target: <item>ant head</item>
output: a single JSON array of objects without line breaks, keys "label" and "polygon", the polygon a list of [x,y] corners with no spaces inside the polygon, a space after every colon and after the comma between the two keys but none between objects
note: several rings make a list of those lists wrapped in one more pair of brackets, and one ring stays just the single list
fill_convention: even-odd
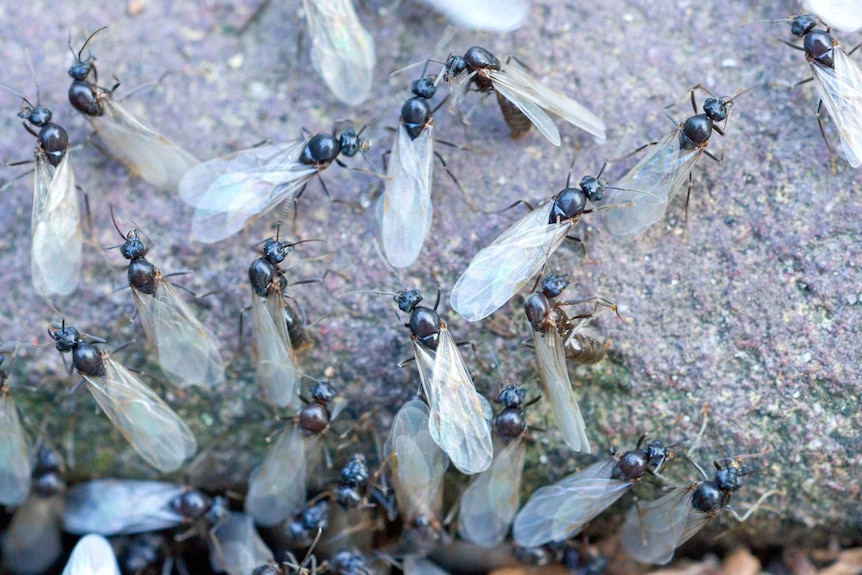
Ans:
[{"label": "ant head", "polygon": [[397,304],[400,310],[406,313],[411,313],[416,307],[423,300],[423,296],[420,290],[416,289],[409,290],[403,290],[398,292],[394,295],[393,299]]},{"label": "ant head", "polygon": [[411,82],[411,90],[413,94],[421,98],[430,99],[436,94],[436,78],[433,76],[427,76]]},{"label": "ant head", "polygon": [[69,352],[73,350],[81,340],[80,334],[76,328],[72,327],[66,327],[64,321],[60,324],[53,323],[49,329],[49,334],[55,342],[55,346],[58,351],[62,353]]},{"label": "ant head", "polygon": [[276,265],[282,262],[288,254],[292,252],[294,248],[294,244],[280,241],[275,238],[269,238],[264,242],[263,249],[263,255],[266,260],[272,264]]},{"label": "ant head", "polygon": [[506,384],[501,390],[496,400],[498,402],[505,405],[507,407],[518,407],[523,404],[526,396],[526,393],[523,387],[512,384]]},{"label": "ant head", "polygon": [[337,393],[334,387],[328,381],[319,381],[312,386],[310,391],[311,393],[312,400],[318,403],[329,403],[334,399]]},{"label": "ant head", "polygon": [[542,280],[542,292],[546,297],[550,299],[558,297],[568,286],[570,282],[566,276],[562,274],[551,273],[544,276]]},{"label": "ant head", "polygon": [[798,37],[804,37],[809,32],[817,26],[817,20],[811,14],[802,14],[792,18],[790,21],[791,25],[791,33]]},{"label": "ant head", "polygon": [[467,69],[467,64],[465,58],[461,55],[452,53],[447,59],[445,65],[445,69],[443,79],[446,82],[459,75]]},{"label": "ant head", "polygon": [[75,80],[81,81],[85,80],[94,66],[95,59],[91,54],[86,60],[82,59],[82,54],[84,50],[95,35],[107,28],[107,25],[98,29],[89,36],[83,44],[77,54],[71,46],[71,32],[69,39],[69,48],[75,58],[75,62],[68,70],[69,75]]}]

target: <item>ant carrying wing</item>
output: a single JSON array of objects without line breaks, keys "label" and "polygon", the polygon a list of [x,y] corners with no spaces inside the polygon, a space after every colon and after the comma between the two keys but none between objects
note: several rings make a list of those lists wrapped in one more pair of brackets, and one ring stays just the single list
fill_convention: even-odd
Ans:
[{"label": "ant carrying wing", "polygon": [[595,180],[600,188],[605,189],[601,179],[587,176],[582,180],[579,188],[568,187],[534,209],[504,232],[487,247],[479,251],[454,286],[450,295],[450,304],[461,316],[470,321],[478,321],[488,316],[501,307],[537,274],[545,264],[548,258],[562,243],[582,214],[587,213],[586,202],[591,196],[587,182]]},{"label": "ant carrying wing", "polygon": [[615,205],[614,209],[604,210],[602,216],[607,232],[620,239],[631,239],[641,234],[663,217],[668,205],[682,188],[689,182],[693,167],[706,151],[713,129],[722,134],[716,123],[726,119],[733,105],[733,98],[742,91],[738,90],[732,97],[707,98],[704,104],[705,113],[692,115],[649,149],[645,156],[614,185],[620,191],[611,198],[598,201],[599,205],[606,206]]},{"label": "ant carrying wing", "polygon": [[524,398],[523,387],[505,386],[497,400],[506,403],[506,407],[495,417],[494,425],[499,437],[508,443],[497,447],[492,464],[487,470],[477,475],[460,497],[458,508],[458,534],[467,541],[488,548],[496,547],[504,540],[520,504],[520,489],[526,451],[526,423],[520,406]]},{"label": "ant carrying wing", "polygon": [[431,200],[432,170],[434,157],[433,144],[434,126],[428,101],[414,89],[415,96],[407,100],[402,107],[400,123],[395,135],[384,191],[378,202],[377,215],[381,232],[382,246],[387,259],[396,268],[407,268],[417,259],[432,223],[433,211]]},{"label": "ant carrying wing", "polygon": [[802,15],[792,19],[794,35],[804,37],[804,49],[812,74],[818,95],[838,128],[845,156],[852,167],[857,168],[862,164],[862,72],[841,47],[838,42],[828,31],[815,28],[817,22],[809,15]]},{"label": "ant carrying wing", "polygon": [[109,419],[131,445],[150,465],[163,472],[175,471],[198,450],[196,439],[186,424],[158,395],[104,351],[81,339],[81,335],[75,328],[53,324],[49,331],[60,353],[72,351],[73,363],[96,401]]},{"label": "ant carrying wing", "polygon": [[449,57],[443,79],[453,87],[453,106],[457,106],[471,84],[475,84],[480,91],[487,92],[492,89],[497,92],[502,110],[516,137],[523,133],[519,116],[511,109],[512,105],[535,126],[552,144],[559,146],[561,142],[558,130],[546,111],[554,113],[570,123],[585,130],[600,139],[605,139],[605,126],[602,120],[577,102],[543,84],[518,68],[501,62],[489,51],[480,47],[472,47],[462,56],[454,55]]},{"label": "ant carrying wing", "polygon": [[178,387],[197,386],[212,388],[225,383],[224,368],[215,337],[197,318],[162,272],[145,258],[147,248],[138,231],[133,230],[124,236],[125,241],[121,248],[121,252],[125,258],[130,260],[128,271],[129,282],[139,316],[147,336],[155,346],[158,362],[170,381]]},{"label": "ant carrying wing", "polygon": [[183,515],[175,506],[178,499],[186,490],[180,485],[174,483],[125,479],[101,479],[77,484],[66,492],[63,516],[63,529],[69,533],[78,534],[94,533],[106,536],[147,532],[177,527],[194,518]]},{"label": "ant carrying wing", "polygon": [[326,169],[341,155],[352,157],[369,146],[351,128],[336,136],[320,133],[309,137],[278,144],[255,147],[202,163],[186,173],[179,185],[180,196],[184,202],[196,208],[192,221],[192,236],[205,243],[214,243],[230,237],[270,211],[278,204],[295,199],[310,180]]},{"label": "ant carrying wing", "polygon": [[338,100],[350,106],[356,106],[365,101],[371,90],[375,60],[375,50],[373,38],[361,25],[352,4],[352,0],[304,0],[305,12],[312,39],[311,59],[315,70]]},{"label": "ant carrying wing", "polygon": [[513,536],[518,546],[535,547],[554,541],[563,541],[579,533],[586,524],[615,502],[648,472],[656,473],[665,461],[671,457],[669,450],[659,442],[653,441],[645,450],[640,448],[604,459],[577,472],[552,485],[542,487],[534,492],[525,506],[518,512],[513,525]]},{"label": "ant carrying wing", "polygon": [[104,150],[116,159],[125,164],[130,171],[157,188],[166,190],[175,191],[182,176],[200,162],[196,158],[133,116],[113,99],[113,90],[107,90],[88,80],[91,73],[95,76],[95,62],[93,57],[82,59],[83,50],[94,36],[105,28],[101,28],[89,37],[77,54],[73,51],[75,61],[68,74],[74,79],[69,89],[69,102],[85,116],[104,143]]},{"label": "ant carrying wing", "polygon": [[[729,505],[732,494],[743,486],[743,476],[749,473],[741,466],[744,458],[762,455],[767,449],[757,454],[735,457],[723,468],[717,461],[714,480],[700,481],[674,489],[657,500],[635,506],[628,512],[620,534],[621,545],[629,555],[639,562],[651,564],[667,564],[672,558],[676,548],[692,537]],[[742,517],[736,517],[743,522],[756,507],[757,503]],[[767,492],[761,500],[773,492]]]},{"label": "ant carrying wing", "polygon": [[103,537],[97,534],[88,534],[77,542],[61,575],[120,575],[119,566],[111,544]]}]

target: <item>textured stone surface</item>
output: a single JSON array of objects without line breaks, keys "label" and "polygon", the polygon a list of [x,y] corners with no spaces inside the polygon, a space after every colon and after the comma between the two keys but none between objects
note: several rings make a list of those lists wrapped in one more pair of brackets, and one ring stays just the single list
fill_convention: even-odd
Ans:
[{"label": "textured stone surface", "polygon": [[[0,5],[0,55],[5,63],[2,83],[32,96],[34,91],[23,51],[30,48],[44,103],[78,143],[89,135],[88,123],[66,103],[69,30],[75,47],[98,26],[110,26],[91,42],[103,86],[115,75],[123,81],[118,97],[169,72],[158,86],[134,94],[124,106],[203,159],[268,140],[299,138],[300,130],[329,131],[336,119],[376,120],[365,132],[375,143],[369,159],[378,168],[412,75],[388,75],[404,65],[478,44],[525,61],[539,78],[586,104],[607,121],[610,136],[603,146],[569,125],[560,125],[565,144],[555,149],[535,132],[513,142],[492,98],[479,102],[466,130],[442,108],[436,119],[440,137],[471,149],[439,148],[466,191],[466,199],[438,168],[436,172],[434,227],[418,264],[403,274],[404,283],[432,294],[438,283],[445,296],[472,256],[520,216],[522,208],[486,215],[471,209],[498,210],[521,198],[540,203],[562,188],[573,156],[576,178],[668,131],[691,113],[686,90],[700,82],[722,96],[744,85],[723,138],[715,135],[709,150],[725,158],[721,165],[704,158],[696,167],[686,226],[682,198],[672,203],[665,220],[633,243],[617,245],[588,214],[577,229],[591,261],[584,261],[577,246],[564,246],[550,259],[554,269],[574,276],[573,297],[598,293],[616,301],[631,324],[604,316],[590,332],[608,340],[611,357],[594,369],[572,368],[594,451],[631,448],[643,431],[675,441],[693,437],[709,404],[708,446],[695,454],[702,466],[723,455],[772,449],[733,501],[742,509],[770,488],[781,490],[752,520],[757,530],[737,529],[722,544],[741,536],[761,545],[795,539],[836,535],[858,538],[861,512],[858,477],[862,470],[859,355],[862,308],[859,177],[839,155],[832,166],[813,115],[818,101],[812,85],[788,88],[809,75],[803,56],[778,42],[791,37],[786,23],[735,27],[745,21],[785,17],[795,7],[719,2],[534,3],[527,27],[506,36],[462,32],[439,52],[433,49],[446,24],[422,4],[367,2],[359,16],[375,35],[378,56],[377,83],[370,101],[356,110],[340,106],[313,73],[299,2],[272,2],[249,24],[256,2],[45,3],[38,1]],[[200,301],[201,316],[220,336],[230,384],[211,393],[181,392],[154,384],[189,422],[208,454],[185,478],[210,488],[240,485],[277,423],[251,382],[249,333],[238,339],[239,311],[249,303],[246,274],[256,243],[274,232],[275,213],[221,244],[208,246],[186,242],[191,208],[135,178],[89,144],[72,152],[77,181],[88,197],[92,227],[86,227],[85,279],[75,296],[53,302],[71,325],[125,347],[116,357],[154,383],[159,375],[136,323],[120,254],[108,207],[155,239],[149,259],[164,271],[193,270],[193,275],[176,280],[198,293],[215,292]],[[399,288],[375,252],[376,223],[372,199],[382,184],[378,178],[334,166],[324,174],[332,203],[313,182],[300,201],[296,223],[282,228],[283,238],[324,238],[328,243],[303,246],[300,254],[334,254],[290,270],[290,279],[321,277],[327,267],[347,275],[291,289],[312,320],[315,346],[299,355],[302,368],[313,377],[330,377],[350,397],[353,416],[382,405],[374,416],[384,430],[391,412],[414,391],[418,382],[411,367],[395,367],[410,354],[409,339],[386,298],[342,292]],[[24,350],[13,366],[15,392],[30,431],[42,429],[73,457],[72,479],[101,474],[154,475],[109,426],[84,389],[68,394],[77,376],[68,376],[45,331],[58,317],[29,282],[30,176],[4,190],[0,215],[3,298],[0,302],[0,337],[44,346]],[[470,326],[442,305],[455,337],[474,341],[478,355],[468,356],[479,390],[490,397],[504,380],[516,379],[534,395],[538,388],[533,353],[519,345],[528,332],[517,298],[488,321]],[[530,447],[530,482],[549,482],[593,459],[569,454],[553,433],[536,433]],[[2,96],[0,158],[11,161],[31,158],[33,141],[16,120],[17,102]],[[678,482],[697,479],[695,469],[683,460],[669,471]],[[637,160],[630,158],[611,164],[604,174],[612,182]],[[533,425],[549,427],[545,409],[537,406],[529,417]],[[9,168],[1,176],[8,181],[24,168]],[[827,121],[827,133],[838,146],[834,125]],[[358,158],[350,165],[370,169]]]}]

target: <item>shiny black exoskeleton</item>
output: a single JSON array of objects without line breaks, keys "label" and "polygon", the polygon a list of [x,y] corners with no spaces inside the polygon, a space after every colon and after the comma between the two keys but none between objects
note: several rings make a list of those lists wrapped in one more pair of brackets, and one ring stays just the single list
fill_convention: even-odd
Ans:
[{"label": "shiny black exoskeleton", "polygon": [[331,416],[328,405],[335,397],[337,393],[333,386],[327,382],[323,381],[317,383],[311,388],[312,402],[307,404],[300,410],[299,419],[299,426],[308,434],[315,434],[320,433],[326,429],[330,422]]},{"label": "shiny black exoskeleton", "polygon": [[436,87],[433,77],[425,77],[413,82],[411,86],[411,90],[415,96],[406,100],[401,109],[401,120],[407,132],[411,139],[416,139],[431,122],[432,112],[429,102],[436,92]]},{"label": "shiny black exoskeleton", "polygon": [[37,145],[35,153],[44,157],[52,166],[57,167],[65,155],[69,145],[68,135],[64,128],[51,122],[52,116],[51,110],[39,104],[38,89],[37,85],[37,102],[35,106],[23,95],[7,87],[0,85],[4,89],[19,97],[24,103],[21,110],[17,115],[35,127],[40,128],[38,133],[24,123],[25,129],[37,138]]},{"label": "shiny black exoskeleton", "polygon": [[359,507],[365,499],[367,483],[369,478],[369,474],[366,463],[365,457],[361,454],[355,454],[347,464],[342,468],[340,473],[341,479],[334,491],[334,496],[336,501],[342,508],[351,509]]},{"label": "shiny black exoskeleton", "polygon": [[526,317],[534,330],[542,333],[559,325],[563,325],[567,319],[561,310],[554,305],[554,301],[570,283],[565,275],[551,273],[542,278],[542,290],[531,294],[525,299],[524,308]]},{"label": "shiny black exoskeleton", "polygon": [[337,137],[329,134],[319,133],[310,138],[300,155],[298,161],[303,164],[317,166],[321,171],[327,167],[341,155],[348,157],[354,157],[358,152],[366,150],[368,145],[352,128],[342,131]]},{"label": "shiny black exoskeleton", "polygon": [[[92,116],[101,116],[104,112],[103,100],[109,95],[109,91],[97,86],[98,77],[95,65],[95,59],[91,56],[86,59],[82,59],[82,53],[92,38],[101,31],[104,27],[98,30],[88,37],[77,54],[70,48],[75,56],[75,63],[69,68],[68,72],[73,81],[69,88],[68,97],[70,102],[74,108],[83,113]],[[94,81],[90,82],[88,78],[92,71]]]},{"label": "shiny black exoskeleton", "polygon": [[[92,344],[82,340],[79,332],[73,327],[67,327],[63,325],[53,324],[49,330],[50,335],[55,341],[55,347],[60,353],[72,352],[72,358],[73,364],[80,374],[93,377],[102,377],[105,373],[105,368],[100,350]],[[97,343],[104,343],[102,340]]]},{"label": "shiny black exoskeleton", "polygon": [[497,402],[501,403],[506,406],[495,417],[493,423],[495,429],[502,439],[507,442],[517,438],[525,431],[527,426],[522,407],[525,397],[526,392],[522,387],[513,385],[505,385],[497,398]]},{"label": "shiny black exoskeleton", "polygon": [[419,290],[407,290],[398,292],[393,298],[400,310],[406,313],[410,313],[410,319],[406,326],[410,328],[412,337],[419,341],[427,348],[433,351],[437,349],[438,336],[441,328],[441,320],[439,314],[434,309],[418,305],[424,298]]},{"label": "shiny black exoskeleton", "polygon": [[294,248],[296,244],[279,240],[274,238],[269,238],[264,242],[263,251],[263,257],[254,260],[250,266],[248,272],[249,280],[253,290],[259,297],[268,297],[274,280],[277,278],[280,290],[283,292],[288,282],[278,266]]},{"label": "shiny black exoskeleton", "polygon": [[190,520],[194,520],[205,516],[211,509],[213,505],[212,499],[202,492],[196,489],[191,489],[183,492],[172,500],[169,505],[172,510],[178,514]]},{"label": "shiny black exoskeleton", "polygon": [[319,530],[325,530],[328,526],[330,510],[329,502],[325,499],[303,509],[299,512],[289,521],[284,525],[284,533],[290,545],[296,547],[306,547],[310,546]]},{"label": "shiny black exoskeleton", "polygon": [[811,63],[816,62],[821,65],[830,68],[834,68],[834,55],[833,48],[838,44],[826,30],[816,29],[817,21],[814,17],[808,14],[803,14],[791,19],[791,30],[792,34],[803,39],[803,47],[806,54],[806,59]]},{"label": "shiny black exoskeleton", "polygon": [[619,456],[612,472],[612,478],[625,481],[638,481],[647,471],[657,474],[664,462],[672,458],[672,452],[659,441],[654,439],[644,450],[640,448],[626,452]]},{"label": "shiny black exoskeleton", "polygon": [[680,147],[684,149],[702,148],[706,146],[714,129],[723,136],[724,132],[715,123],[724,121],[733,105],[732,99],[728,97],[715,98],[709,97],[703,102],[704,113],[689,117],[684,123],[679,135]]},{"label": "shiny black exoskeleton", "polygon": [[586,206],[587,194],[580,188],[575,188],[569,187],[556,194],[549,219],[549,224],[554,224],[575,218],[579,218],[582,214],[588,213],[592,210],[586,210]]},{"label": "shiny black exoskeleton", "polygon": [[[455,54],[450,55],[446,62],[445,79],[447,81],[465,71],[471,73],[483,69],[500,70],[501,66],[500,61],[488,50],[478,46],[474,46],[467,50],[467,52],[462,56]],[[471,80],[480,92],[489,92],[492,88],[491,80],[480,74],[476,74]]]},{"label": "shiny black exoskeleton", "polygon": [[124,244],[120,247],[120,251],[124,258],[130,260],[127,275],[130,286],[135,289],[148,295],[154,295],[156,283],[156,276],[158,269],[144,257],[148,249],[136,228],[126,233]]}]

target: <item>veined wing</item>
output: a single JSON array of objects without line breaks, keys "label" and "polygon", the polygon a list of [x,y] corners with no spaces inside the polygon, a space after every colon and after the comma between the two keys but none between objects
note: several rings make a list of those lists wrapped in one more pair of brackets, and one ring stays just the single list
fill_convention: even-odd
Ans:
[{"label": "veined wing", "polygon": [[[603,121],[576,101],[542,84],[535,79],[514,66],[506,66],[499,70],[490,70],[489,73],[495,88],[522,110],[530,118],[530,114],[520,106],[519,102],[530,103],[559,116],[566,121],[580,128],[601,139],[605,139],[605,125]],[[546,134],[541,125],[535,124],[555,145],[559,145],[559,136],[557,132],[556,142]]]},{"label": "veined wing", "polygon": [[668,204],[688,181],[689,176],[694,165],[704,149],[696,147],[691,149],[681,148],[679,140],[681,128],[677,127],[656,144],[650,147],[648,153],[613,187],[621,189],[614,190],[598,203],[604,206],[625,204],[632,202],[632,206],[621,206],[601,211],[606,230],[612,235],[622,239],[630,239],[639,235],[663,217]]},{"label": "veined wing", "polygon": [[834,69],[822,65],[813,60],[810,64],[819,96],[839,130],[842,144],[846,158],[852,167],[856,168],[862,165],[862,72],[840,47],[836,46],[833,50]]},{"label": "veined wing", "polygon": [[104,113],[100,116],[86,116],[103,141],[107,152],[115,158],[125,164],[129,170],[157,188],[175,192],[183,175],[200,162],[196,158],[128,113],[120,104],[108,97],[102,98]]},{"label": "veined wing", "polygon": [[256,362],[255,381],[260,386],[268,400],[278,407],[299,407],[299,383],[300,379],[284,316],[281,290],[270,290],[268,297],[262,298],[252,291],[252,314],[254,322],[253,341]]},{"label": "veined wing", "polygon": [[245,513],[233,512],[227,520],[213,529],[210,553],[210,560],[211,566],[215,572],[231,575],[248,575],[258,566],[273,562],[275,557],[259,536],[251,517]]},{"label": "veined wing", "polygon": [[488,316],[502,306],[540,271],[548,256],[559,247],[572,226],[570,220],[556,224],[548,224],[553,203],[547,201],[521,219],[475,256],[452,290],[450,297],[451,306],[463,317],[470,321],[477,321]]},{"label": "veined wing", "polygon": [[31,476],[31,467],[27,439],[8,386],[3,382],[0,386],[0,441],[0,504],[10,507],[16,507],[26,499],[30,490]]},{"label": "veined wing", "polygon": [[76,187],[70,160],[70,150],[67,149],[63,158],[55,170],[41,154],[36,153],[36,167],[34,175],[34,193],[31,226],[31,270],[34,287],[46,295],[68,295],[76,289],[79,280],[83,244]]},{"label": "veined wing", "polygon": [[493,0],[421,0],[425,3],[433,7],[444,14],[455,25],[462,28],[500,32],[506,32],[514,30],[520,27],[526,19],[529,9],[529,4],[527,0],[510,0],[504,3]]},{"label": "veined wing", "polygon": [[378,212],[383,248],[389,262],[396,268],[409,267],[417,258],[431,226],[433,213],[431,199],[433,151],[433,128],[429,124],[415,139],[411,139],[402,123],[396,134],[384,191],[379,200]]},{"label": "veined wing", "polygon": [[553,541],[562,541],[579,533],[587,523],[612,504],[631,487],[631,482],[618,480],[611,478],[617,459],[607,458],[567,477],[558,483],[540,488],[534,492],[524,507],[518,512],[513,525],[513,537],[518,546],[535,547]]},{"label": "veined wing", "polygon": [[490,422],[493,416],[491,406],[476,390],[455,342],[447,328],[443,324],[438,335],[438,345],[433,366],[429,402],[430,409],[429,422],[430,435],[460,471],[468,475],[485,471],[490,465],[493,458],[493,445]]},{"label": "veined wing", "polygon": [[316,72],[325,82],[333,94],[343,103],[353,106],[361,104],[368,96],[371,88],[375,59],[374,39],[361,25],[352,4],[352,0],[305,0],[304,5],[312,40],[312,63]]},{"label": "veined wing", "polygon": [[821,20],[832,28],[840,30],[844,32],[854,32],[862,27],[862,6],[854,0],[803,0],[803,5],[807,11],[815,13]]},{"label": "veined wing", "polygon": [[107,416],[132,446],[150,465],[163,472],[170,472],[179,469],[184,461],[197,451],[196,439],[186,424],[159,396],[118,363],[112,360],[107,353],[101,351],[105,372],[104,376],[83,376],[93,396]]},{"label": "veined wing", "polygon": [[420,378],[422,389],[426,398],[430,404],[432,391],[431,384],[433,370],[434,358],[433,354],[426,349],[424,345],[418,341],[413,341],[414,358],[416,363]]},{"label": "veined wing", "polygon": [[463,493],[460,499],[458,519],[458,532],[465,540],[484,547],[495,547],[504,540],[520,503],[520,488],[526,449],[525,435],[521,434],[497,453],[489,469],[479,474]]},{"label": "veined wing", "polygon": [[533,330],[533,336],[543,393],[548,399],[555,419],[567,445],[575,451],[591,452],[585,429],[585,424],[572,388],[567,369],[565,352],[560,335],[556,329],[550,329],[544,333]]},{"label": "veined wing", "polygon": [[88,534],[76,544],[61,575],[120,575],[120,570],[113,549],[108,541],[100,535],[94,534]]},{"label": "veined wing", "polygon": [[160,272],[156,273],[154,294],[151,296],[132,288],[139,315],[148,336],[155,345],[159,364],[172,383],[178,387],[197,386],[212,388],[225,383],[224,368],[214,336],[201,324],[187,304],[184,303],[175,289]]},{"label": "veined wing", "polygon": [[106,536],[147,532],[175,527],[183,522],[183,517],[170,508],[171,501],[183,492],[183,487],[174,483],[117,479],[101,479],[78,484],[66,491],[63,515],[63,529],[69,533],[78,534],[95,533]]},{"label": "veined wing", "polygon": [[268,450],[263,463],[249,481],[248,492],[245,499],[245,510],[257,524],[264,526],[274,526],[284,521],[293,513],[304,505],[306,500],[306,452],[303,431],[298,425],[289,430],[283,430],[276,441]]},{"label": "veined wing", "polygon": [[236,233],[283,201],[290,199],[318,173],[318,168],[297,161],[308,140],[301,139],[280,144],[261,146],[242,151],[201,164],[187,174],[180,183],[180,195],[184,202],[196,208],[192,221],[192,234],[201,241],[212,244]]},{"label": "veined wing", "polygon": [[429,431],[429,409],[422,401],[415,399],[406,403],[396,414],[384,450],[393,471],[392,479],[400,512],[407,522],[420,515],[439,516],[442,505],[442,487],[443,477],[449,463],[449,459],[433,440]]},{"label": "veined wing", "polygon": [[620,540],[625,551],[638,562],[652,564],[666,564],[672,559],[675,549],[705,525],[715,514],[698,511],[692,505],[692,497],[700,483],[696,483],[674,490],[657,500],[636,506],[629,510],[620,533]]}]

